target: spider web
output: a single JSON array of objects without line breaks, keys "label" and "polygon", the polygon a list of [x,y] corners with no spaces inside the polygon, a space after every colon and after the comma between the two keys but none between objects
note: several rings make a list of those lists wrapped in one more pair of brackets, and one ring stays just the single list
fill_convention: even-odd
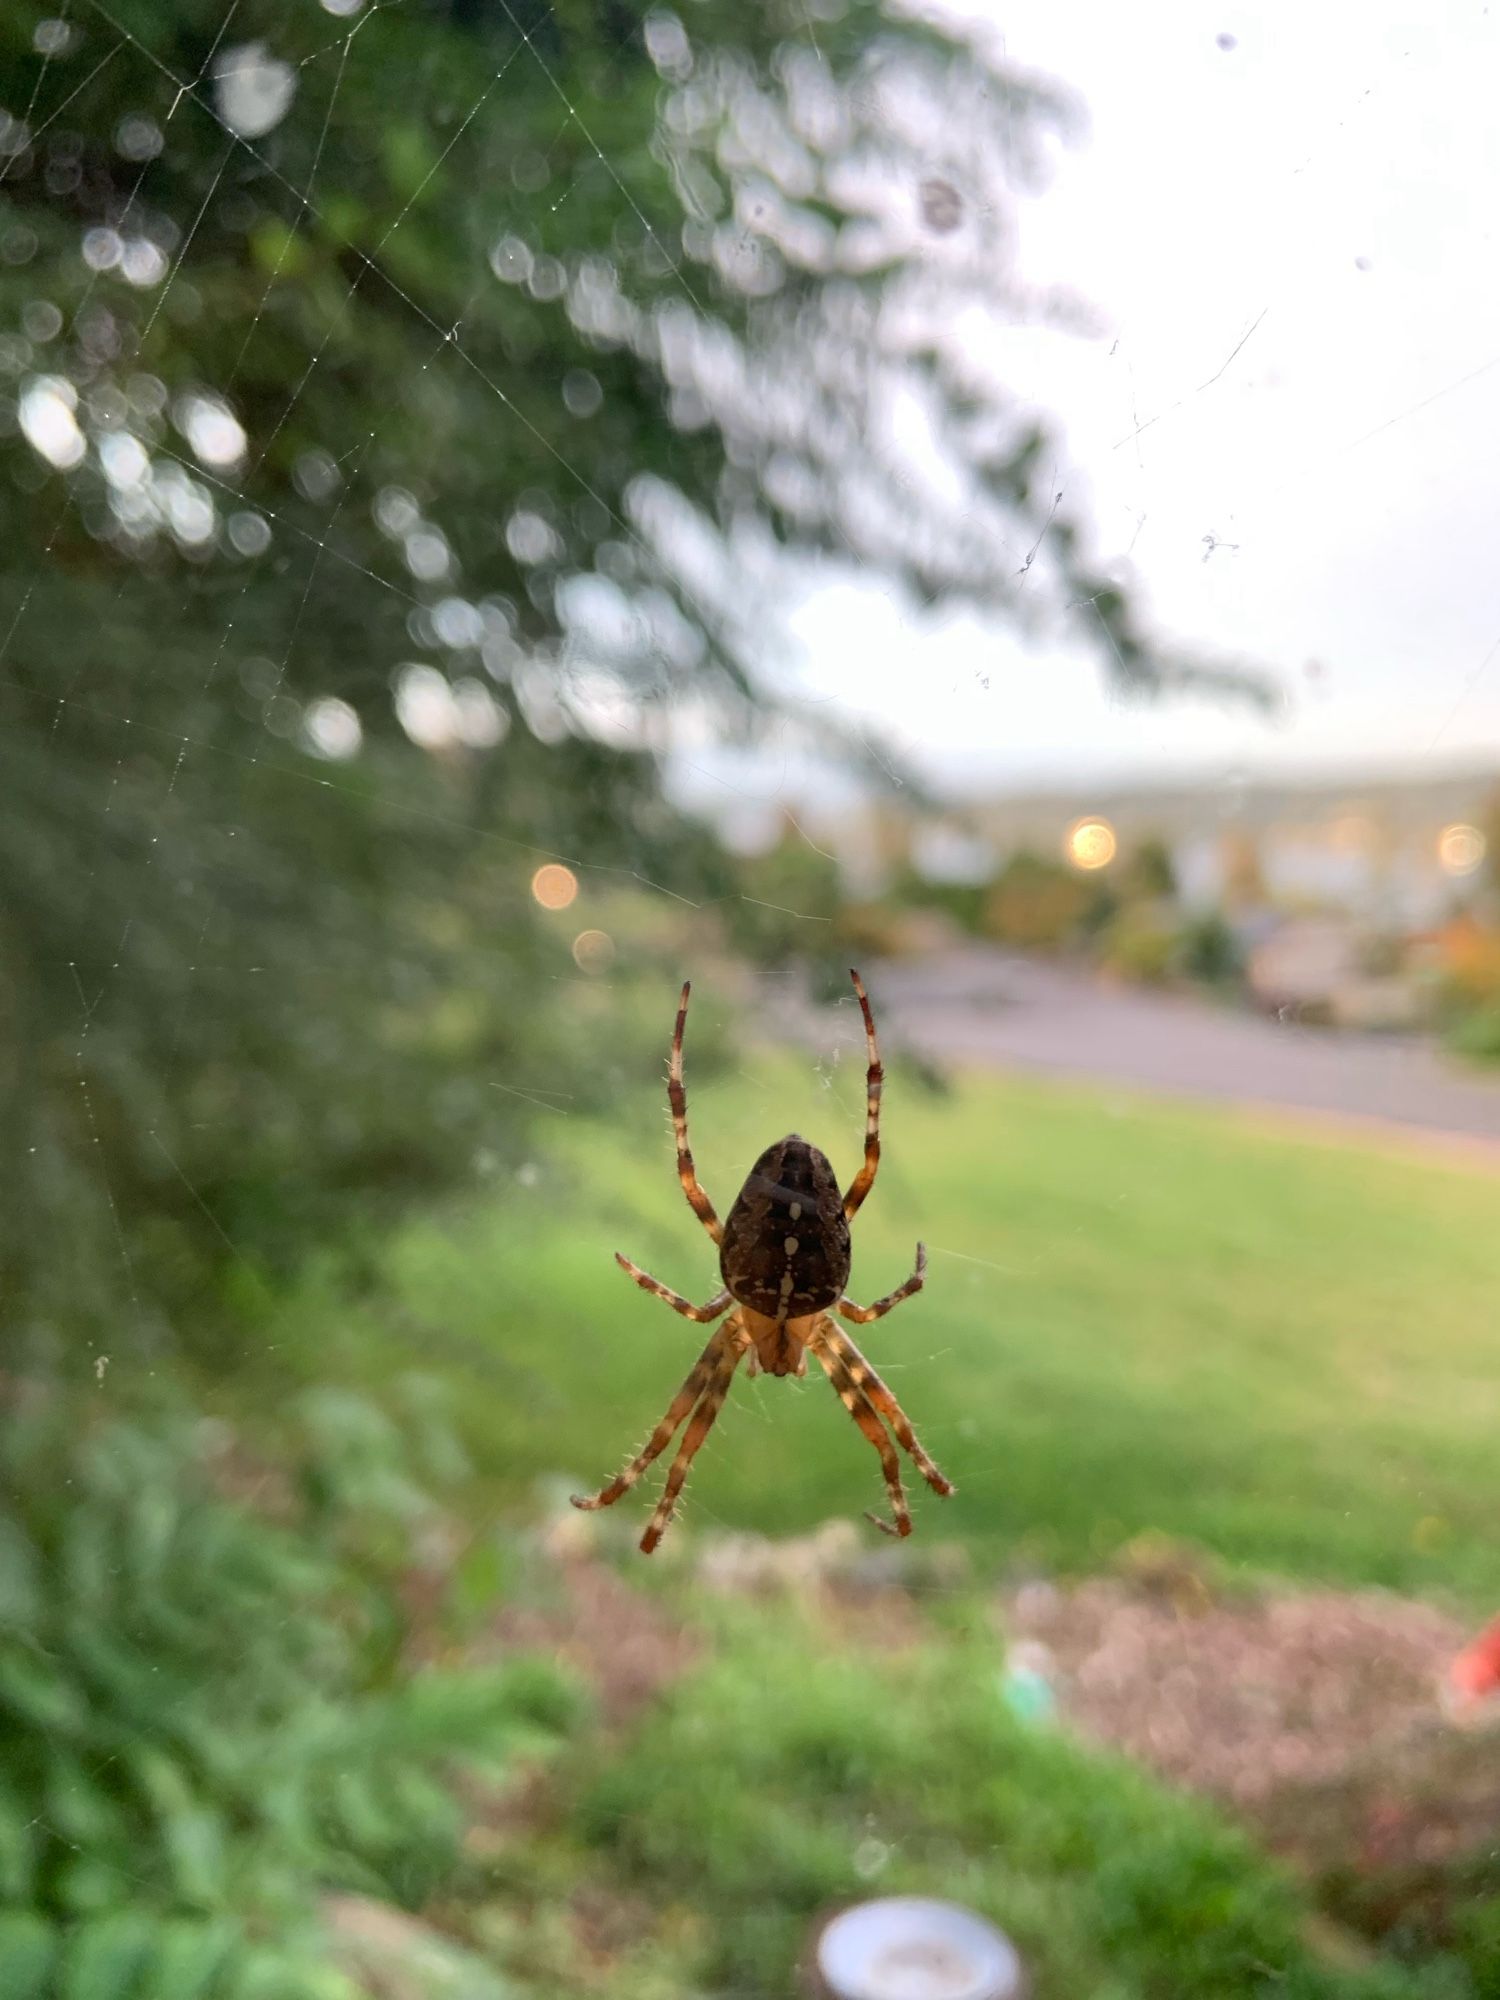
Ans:
[{"label": "spider web", "polygon": [[[382,14],[404,6],[407,0],[376,0],[330,31],[323,48],[298,60],[298,94],[289,115],[318,121],[318,134],[306,183],[297,186],[279,169],[264,143],[230,129],[213,99],[213,69],[235,26],[241,0],[231,0],[198,73],[182,74],[102,0],[67,0],[56,18],[66,29],[85,19],[93,28],[87,65],[78,77],[47,42],[39,51],[32,93],[22,115],[36,140],[58,123],[110,64],[131,60],[168,81],[174,93],[163,120],[165,144],[178,117],[209,118],[225,135],[217,167],[195,211],[185,217],[175,256],[155,287],[146,333],[170,300],[202,222],[233,162],[242,155],[252,160],[293,198],[298,210],[339,234],[319,196],[319,174],[335,109],[364,31]],[[423,321],[434,337],[423,370],[457,366],[477,375],[498,406],[520,422],[590,498],[605,508],[619,533],[652,559],[636,527],[611,509],[558,444],[539,430],[465,348],[463,322],[482,301],[491,283],[488,274],[477,283],[467,306],[450,326],[437,323],[413,295],[376,261],[435,181],[462,170],[462,145],[473,124],[503,109],[505,86],[529,65],[559,102],[563,122],[576,124],[590,151],[583,173],[594,168],[607,174],[660,252],[684,298],[700,314],[705,309],[682,264],[664,244],[633,194],[627,177],[595,138],[587,118],[520,18],[502,1],[503,10],[516,30],[516,43],[463,112],[434,162],[397,211],[370,254],[343,239],[360,264],[273,424],[251,440],[247,462],[252,480],[325,360],[344,314],[366,276],[374,275]],[[332,540],[343,498],[336,504],[323,533],[315,533],[250,496],[248,487],[162,439],[152,451],[205,483],[224,504],[252,505],[309,553],[304,605],[321,563],[329,560],[356,572],[363,584],[417,609],[423,601],[419,593],[356,562]],[[1253,306],[1217,364],[1170,402],[1141,411],[1133,381],[1126,391],[1131,421],[1113,442],[1143,470],[1142,450],[1157,429],[1179,419],[1224,380],[1255,339],[1272,306]],[[80,989],[76,1065],[87,1116],[95,1117],[89,1086],[88,1038],[114,978],[127,972],[132,919],[125,916],[109,978],[91,995]],[[1496,366],[1493,356],[1389,413],[1339,447],[1350,453],[1472,385]],[[222,393],[231,401],[244,362],[252,350],[288,250],[284,244],[248,320]],[[834,1098],[842,1125],[856,1130],[861,1110],[858,1085],[844,1086],[839,1056],[816,1066],[822,1088]],[[756,796],[783,805],[795,792],[803,768],[785,752],[751,786]],[[533,1080],[491,1078],[489,1086],[568,1118],[567,1093],[542,1091]],[[1461,682],[1429,746],[1436,747],[1485,675],[1495,650],[1491,646]],[[104,710],[69,689],[58,697],[58,719],[68,707],[79,707],[125,731],[140,727],[129,715]],[[24,627],[36,584],[22,594],[0,639],[0,672]],[[534,856],[538,862],[575,859],[486,827],[476,837]],[[211,742],[186,734],[179,739],[169,793],[186,758],[234,755]],[[902,1206],[919,1197],[919,1189],[904,1182],[899,1160],[888,1160],[883,1170],[882,1192]],[[218,647],[205,664],[205,685],[214,679],[235,636],[237,610],[224,619]],[[1000,1276],[1013,1267],[936,1243],[932,1254],[978,1264]],[[335,790],[341,782],[325,768],[302,770],[283,766],[307,785]],[[338,462],[359,461],[377,438],[378,427],[346,444]],[[59,505],[43,547],[48,556],[69,517],[70,501]],[[1024,580],[1048,532],[1045,523],[1040,537],[1017,556]],[[1128,339],[1121,337],[1110,352],[1128,378],[1133,370]],[[123,222],[135,208],[150,161],[144,162],[126,201]],[[71,317],[75,329],[100,281],[91,277]],[[745,780],[711,771],[707,781],[722,790],[738,791]],[[301,83],[330,71],[322,105]],[[296,639],[295,622],[278,666],[277,687],[286,673]],[[814,924],[827,923],[820,913],[766,905]],[[136,1283],[122,1234],[119,1251],[132,1298]],[[256,586],[255,572],[247,569],[237,600],[242,606]],[[695,605],[710,628],[719,621],[716,606],[700,600]],[[1212,531],[1205,534],[1205,564],[1225,542]],[[640,871],[624,860],[612,871],[625,879],[643,881]],[[886,603],[891,602],[887,583],[875,574],[869,586]],[[798,832],[819,852],[817,821]],[[1127,552],[1133,550],[1148,517],[1140,510]],[[754,1400],[757,1413],[771,1420],[763,1387]],[[645,882],[666,898],[681,900],[667,883]],[[1346,113],[1329,124],[1330,143],[1343,131]],[[571,184],[546,202],[553,211],[569,196]],[[1058,470],[1058,502],[1074,473]],[[844,551],[856,567],[864,566],[845,535]],[[894,1376],[911,1362],[885,1362]],[[105,1181],[100,1196],[113,1208],[113,1197]],[[816,47],[816,32],[809,16],[808,37]],[[1312,164],[1322,149],[1316,147],[1303,166]],[[761,975],[774,984],[784,976],[774,973]],[[696,768],[690,754],[683,768]]]},{"label": "spider web", "polygon": [[[235,157],[247,155],[293,196],[301,211],[335,229],[316,195],[323,150],[336,105],[361,37],[377,16],[406,4],[404,0],[376,0],[356,13],[342,29],[332,27],[324,48],[299,60],[302,72],[332,70],[310,172],[304,186],[293,186],[259,143],[228,128],[213,101],[211,79],[214,63],[234,26],[241,0],[227,7],[203,65],[196,75],[182,75],[101,0],[66,0],[56,19],[66,27],[83,17],[107,43],[77,78],[47,42],[38,55],[33,89],[23,115],[35,140],[52,128],[110,64],[131,59],[169,80],[175,93],[163,123],[168,144],[173,123],[181,114],[211,118],[226,134],[217,168],[196,211],[186,218],[175,258],[156,287],[146,332],[166,305],[190,253],[198,229]],[[362,262],[361,272],[348,282],[342,301],[273,426],[252,440],[249,468],[253,478],[323,361],[343,314],[366,273],[376,272],[375,258],[407,221],[431,183],[462,166],[454,160],[472,123],[492,113],[517,65],[533,65],[560,103],[563,119],[576,124],[589,146],[593,164],[609,176],[654,242],[660,239],[632,193],[627,178],[598,143],[583,113],[518,16],[507,4],[503,9],[516,29],[516,44],[462,115],[436,160],[385,229],[371,256],[349,245]],[[440,326],[386,270],[378,275],[430,328],[435,342],[423,369],[457,365],[477,374],[498,405],[525,425],[590,498],[607,505],[553,440],[543,437],[509,398],[503,384],[487,375],[466,349],[461,335],[464,318],[485,296],[486,281],[476,286],[468,308],[449,326]],[[1264,303],[1252,312],[1216,367],[1172,401],[1141,415],[1133,388],[1128,392],[1132,420],[1115,445],[1132,450],[1139,466],[1142,443],[1159,426],[1170,423],[1221,382],[1254,339],[1271,308]],[[315,534],[256,501],[275,527],[311,550],[306,587],[310,593],[319,562],[327,560],[355,569],[364,584],[416,607],[423,601],[415,592],[356,563],[330,539],[339,514],[336,506],[324,535]],[[1351,453],[1481,379],[1497,364],[1492,356],[1387,415],[1340,447]],[[244,487],[163,440],[152,449],[211,487],[224,502],[251,504]],[[94,1018],[108,999],[108,982],[91,996],[80,991],[77,1060],[81,1092],[89,1106],[87,1043]],[[278,259],[248,320],[236,359],[222,390],[231,399],[243,363],[255,341],[283,260]],[[1495,649],[1490,646],[1461,682],[1428,747],[1436,748],[1486,674]],[[23,592],[0,641],[0,669],[25,624],[35,585]],[[795,776],[785,758],[761,784],[760,796],[782,801]],[[81,706],[126,730],[139,726],[129,716],[102,711],[69,691],[58,697],[59,719],[66,706]],[[687,301],[701,313],[704,307],[679,260],[662,244],[663,258]],[[183,735],[171,784],[186,757],[229,755],[212,743]],[[487,828],[480,837],[534,854],[539,861],[570,859]],[[235,612],[225,618],[218,651],[205,664],[205,682],[213,679],[235,634]],[[43,547],[49,556],[67,519],[70,502],[62,502]],[[358,460],[375,440],[375,431],[348,444],[342,459]],[[299,773],[306,783],[334,790],[340,782],[324,770]],[[608,508],[613,524],[645,553],[637,528]],[[131,921],[125,918],[113,973],[126,965]],[[318,117],[317,104],[300,94],[292,115]],[[90,280],[72,316],[75,328],[99,281]],[[124,209],[127,220],[149,167],[143,164]],[[1209,531],[1205,563],[1225,543]],[[1329,123],[1330,142],[1344,129],[1347,112]],[[495,1080],[495,1089],[527,1093],[525,1084]],[[241,603],[255,587],[254,572],[247,571],[240,593]],[[1029,571],[1041,539],[1022,555],[1021,571]],[[1131,365],[1127,341],[1115,343],[1125,372]],[[278,673],[284,676],[296,635],[295,625]],[[857,1104],[847,1100],[839,1107],[846,1118],[858,1118]],[[639,871],[622,862],[619,874],[638,881]],[[706,623],[716,623],[714,608],[699,604]],[[792,912],[815,924],[827,921],[817,913]],[[569,196],[566,188],[549,202],[553,210]],[[733,788],[735,780],[714,776],[712,783]],[[666,884],[652,883],[664,896],[675,894]],[[816,47],[816,31],[809,16],[808,36]],[[883,594],[886,586],[876,577],[871,587]],[[1315,148],[1304,165],[1313,164],[1322,149]],[[845,537],[850,560],[859,560]],[[1134,534],[1146,523],[1142,511]],[[815,832],[804,835],[816,847]]]},{"label": "spider web", "polygon": [[[440,324],[379,259],[431,188],[463,173],[463,139],[478,123],[504,114],[506,93],[530,72],[558,100],[561,122],[575,124],[589,150],[579,173],[605,173],[654,242],[658,234],[632,191],[628,166],[612,158],[595,137],[586,113],[523,23],[502,0],[516,33],[515,45],[462,112],[439,155],[368,253],[342,238],[358,265],[275,420],[248,441],[243,480],[162,439],[151,450],[209,489],[220,508],[240,507],[267,517],[274,534],[295,546],[308,564],[301,604],[306,607],[321,563],[334,563],[356,574],[361,587],[417,611],[428,601],[421,591],[355,561],[334,538],[340,511],[355,488],[349,480],[320,534],[267,506],[253,491],[252,480],[328,359],[344,316],[366,278],[388,287],[433,337],[422,371],[464,370],[575,482],[580,493],[605,510],[615,531],[654,567],[660,558],[641,531],[600,494],[555,439],[540,428],[465,346],[464,328],[496,281],[486,270],[452,324]],[[167,81],[175,94],[162,122],[166,145],[178,118],[211,119],[225,134],[215,171],[196,210],[180,218],[177,248],[155,286],[146,333],[173,296],[204,218],[237,158],[249,158],[290,196],[298,211],[340,237],[320,175],[334,114],[371,22],[412,0],[374,0],[331,32],[322,50],[301,60],[289,117],[313,121],[318,132],[306,181],[297,186],[280,170],[269,145],[228,128],[213,95],[213,64],[232,39],[241,0],[231,0],[201,70],[186,76],[102,0],[66,0],[56,19],[66,26],[89,22],[87,68],[78,76],[47,46],[39,52],[34,91],[22,114],[35,138],[50,130],[108,66],[130,62]],[[759,1004],[795,1019],[802,1046],[799,1072],[818,1106],[819,1124],[841,1135],[845,1152],[855,1154],[864,1111],[862,1032],[853,999],[840,998],[834,1011],[798,1013],[800,998],[784,972],[751,969]],[[899,1143],[888,1143],[874,1202],[891,1221],[880,1226],[882,1269],[898,1236],[929,1235],[933,1286],[952,1273],[993,1326],[1006,1280],[1030,1268],[1041,1253],[1006,1241],[998,1228],[994,1256],[947,1242],[931,1195],[905,1163]],[[1176,400],[1139,406],[1128,335],[1120,340],[1114,375],[1121,380],[1110,409],[1118,451],[1144,475],[1154,440],[1172,424],[1187,424],[1254,348],[1276,307],[1253,296],[1208,371],[1185,382]],[[740,1378],[732,1393],[729,1417],[703,1448],[683,1498],[682,1517],[694,1530],[732,1531],[737,1523],[715,1502],[715,1472],[730,1456],[754,1451],[754,1431],[785,1423],[788,1402],[817,1401],[821,1425],[844,1424],[823,1381],[794,1384]],[[986,1458],[976,1417],[935,1424],[921,1420],[923,1366],[944,1359],[947,1350],[923,1344],[919,1307],[906,1307],[891,1327],[874,1330],[862,1343],[909,1410],[925,1443],[947,1470],[963,1461],[969,1480],[1003,1480],[1006,1466]],[[681,753],[680,763],[718,791],[791,811],[795,830],[811,849],[824,853],[825,821],[806,807],[802,789],[808,765],[795,747],[762,755],[754,772]],[[766,1097],[768,1115],[787,1117],[785,1105],[757,1069],[738,1066],[725,1081],[690,1087],[695,1133],[721,1215],[731,1197],[733,1168],[711,1130],[725,1091],[750,1085]],[[86,1120],[96,1127],[97,1111],[91,1086],[91,1038],[118,982],[129,978],[133,914],[126,910],[105,979],[91,993],[79,982],[74,1062]],[[650,878],[626,852],[611,866],[536,845],[496,829],[456,820],[474,839],[534,860],[638,884],[670,905],[693,903],[668,882]],[[1494,356],[1435,384],[1429,392],[1380,415],[1370,427],[1336,448],[1351,454],[1484,378],[1497,364]],[[571,1093],[532,1076],[488,1077],[485,1086],[564,1122],[574,1118]],[[242,369],[254,351],[291,242],[289,235],[249,315],[222,393],[231,408]],[[1466,660],[1427,748],[1450,740],[1472,694],[1483,688],[1499,639],[1474,664]],[[57,696],[57,719],[76,709],[119,730],[122,762],[134,731],[150,727],[79,692],[75,683]],[[257,586],[257,571],[250,564],[204,667],[204,686],[216,681],[234,643],[238,621]],[[300,764],[269,742],[263,754],[299,784],[336,792],[347,784],[327,762]],[[108,1178],[101,1175],[98,1195],[113,1217],[127,1296],[138,1314],[143,1309],[137,1278]],[[219,759],[242,754],[202,736],[178,736],[168,795],[188,759]],[[0,637],[0,674],[25,631],[37,584],[33,581],[12,611]],[[172,1171],[236,1257],[242,1253],[158,1134],[153,1135]],[[869,593],[887,606],[895,600],[888,577],[867,568],[849,537],[842,536],[845,555]],[[727,616],[718,593],[682,580],[683,595],[712,632]],[[655,1079],[645,1078],[631,1108],[658,1139],[665,1130]],[[361,435],[335,439],[339,464],[358,467],[379,441],[379,424]],[[1206,566],[1234,553],[1235,522],[1205,523]],[[707,310],[680,260],[663,244],[662,257],[685,302],[701,315]],[[1121,554],[1149,558],[1148,508],[1132,513],[1133,530]],[[70,518],[71,501],[64,499],[52,517],[42,551],[50,559]],[[1023,585],[1047,534],[1050,518],[1034,543],[1012,550]],[[273,697],[286,678],[299,632],[294,618],[274,674]],[[274,1302],[262,1337],[273,1354],[285,1331]],[[1076,467],[1063,464],[1056,473],[1058,501],[1083,480]],[[109,1353],[101,1348],[88,1359],[103,1387],[111,1384]],[[821,912],[767,904],[812,926],[828,923]],[[659,1161],[662,1202],[671,1200],[669,1158],[663,1138]],[[101,279],[91,278],[71,318],[76,329]],[[903,1051],[886,1039],[887,1072],[899,1079]],[[553,211],[569,198],[573,182],[559,193],[534,197]],[[863,1285],[868,1297],[889,1288],[905,1270]],[[649,1422],[654,1410],[620,1410],[621,1424]],[[144,163],[125,204],[130,216],[148,169]],[[845,717],[855,729],[871,726],[859,707],[849,706]],[[938,1594],[950,1587],[934,1574],[915,1586]],[[928,1505],[922,1527],[939,1532],[937,1509]],[[182,967],[184,990],[191,994],[197,963]],[[198,942],[203,948],[215,916],[210,906]],[[708,1003],[705,1026],[729,1011]],[[693,1241],[683,1223],[673,1254]],[[244,1258],[246,1277],[258,1284],[256,1265]],[[810,15],[806,29],[813,48],[818,40]],[[326,78],[321,101],[310,86]],[[474,1522],[476,1536],[493,1524]],[[548,1170],[533,1159],[532,1175]],[[678,1283],[676,1268],[661,1274]]]}]

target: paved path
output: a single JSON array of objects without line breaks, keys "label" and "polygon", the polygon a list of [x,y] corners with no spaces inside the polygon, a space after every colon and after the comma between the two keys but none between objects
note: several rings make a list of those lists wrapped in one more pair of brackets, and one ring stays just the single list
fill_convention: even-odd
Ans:
[{"label": "paved path", "polygon": [[972,950],[913,963],[886,963],[874,982],[881,1019],[898,1039],[944,1063],[963,1061],[1105,1079],[1151,1089],[1351,1119],[1368,1120],[1500,1145],[1500,1080],[1459,1067],[1422,1039],[1341,1033],[1253,1015],[1187,997],[1106,985],[1071,972],[993,951]]}]

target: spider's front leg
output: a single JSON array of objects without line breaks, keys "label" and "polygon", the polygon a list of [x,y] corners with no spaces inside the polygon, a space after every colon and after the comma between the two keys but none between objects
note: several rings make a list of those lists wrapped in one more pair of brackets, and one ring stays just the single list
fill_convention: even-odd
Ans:
[{"label": "spider's front leg", "polygon": [[925,1246],[920,1241],[916,1247],[915,1268],[910,1277],[899,1287],[870,1306],[861,1306],[846,1297],[841,1297],[834,1309],[843,1317],[857,1324],[865,1324],[881,1318],[906,1299],[922,1289],[925,1282],[926,1260]]},{"label": "spider's front leg", "polygon": [[872,1010],[858,970],[851,968],[850,974],[862,1014],[867,1046],[867,1105],[865,1151],[863,1163],[845,1196],[843,1205],[845,1217],[851,1220],[863,1203],[875,1181],[880,1159],[880,1111],[883,1088],[883,1066],[880,1059]]},{"label": "spider's front leg", "polygon": [[732,1302],[728,1289],[722,1289],[703,1306],[695,1306],[685,1298],[653,1277],[617,1251],[615,1257],[618,1264],[641,1288],[660,1298],[687,1319],[699,1323],[708,1324],[719,1318]]},{"label": "spider's front leg", "polygon": [[683,1041],[691,987],[688,981],[682,987],[669,1064],[668,1083],[669,1108],[673,1122],[679,1180],[687,1200],[715,1245],[723,1242],[723,1228],[710,1198],[699,1180],[689,1141],[686,1092],[683,1077]]}]

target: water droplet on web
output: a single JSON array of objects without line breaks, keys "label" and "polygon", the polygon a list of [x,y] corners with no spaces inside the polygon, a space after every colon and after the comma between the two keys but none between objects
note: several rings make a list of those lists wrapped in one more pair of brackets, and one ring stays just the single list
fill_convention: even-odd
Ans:
[{"label": "water droplet on web", "polygon": [[216,106],[222,123],[239,138],[252,139],[272,131],[290,108],[297,86],[296,74],[289,64],[270,54],[264,43],[257,41],[226,50],[214,65]]},{"label": "water droplet on web", "polygon": [[565,375],[562,386],[563,400],[570,414],[582,418],[590,417],[597,412],[603,401],[602,389],[596,377],[589,371],[575,368]]},{"label": "water droplet on web", "polygon": [[513,235],[506,235],[496,243],[490,254],[491,267],[497,277],[507,283],[524,284],[531,274],[533,263],[532,253],[526,244]]},{"label": "water droplet on web", "polygon": [[259,515],[246,511],[231,515],[227,524],[227,533],[232,546],[240,555],[253,556],[263,553],[271,543],[271,531],[267,522]]},{"label": "water droplet on web", "polygon": [[920,207],[923,224],[937,234],[951,233],[959,227],[963,217],[964,207],[963,198],[951,182],[938,176],[923,181],[920,190]]},{"label": "water droplet on web", "polygon": [[120,268],[127,281],[141,288],[148,288],[160,282],[166,271],[166,260],[157,245],[143,237],[133,241],[125,248],[120,261]]},{"label": "water droplet on web", "polygon": [[139,115],[130,115],[123,119],[116,129],[115,144],[122,157],[137,162],[145,162],[160,153],[164,142],[162,132],[153,119]]},{"label": "water droplet on web", "polygon": [[27,303],[23,308],[21,317],[25,333],[34,343],[45,344],[55,338],[63,327],[63,315],[54,303],[46,300],[35,300]]},{"label": "water droplet on web", "polygon": [[314,502],[326,502],[336,494],[342,484],[342,476],[336,463],[326,451],[315,448],[304,452],[299,456],[294,467],[293,478],[298,491],[304,498]]},{"label": "water droplet on web", "polygon": [[119,263],[123,252],[123,240],[115,230],[107,227],[91,228],[84,236],[82,248],[83,259],[89,269],[98,272],[110,269]]},{"label": "water droplet on web", "polygon": [[33,33],[32,46],[38,53],[51,57],[63,56],[72,44],[74,31],[66,21],[60,18],[49,18],[38,23]]}]

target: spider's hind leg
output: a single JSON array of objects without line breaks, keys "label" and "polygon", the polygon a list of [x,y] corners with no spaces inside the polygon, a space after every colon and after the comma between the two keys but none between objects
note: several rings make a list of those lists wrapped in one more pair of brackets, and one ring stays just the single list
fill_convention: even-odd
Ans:
[{"label": "spider's hind leg", "polygon": [[[685,1481],[691,1462],[713,1425],[726,1398],[735,1370],[749,1336],[741,1336],[739,1341],[730,1338],[721,1354],[685,1433],[682,1443],[670,1469],[658,1503],[639,1545],[643,1553],[652,1554],[672,1519],[678,1495]],[[731,1321],[728,1329],[733,1329],[737,1323]]]},{"label": "spider's hind leg", "polygon": [[588,1512],[610,1506],[632,1487],[646,1469],[661,1453],[727,1361],[725,1388],[747,1340],[738,1318],[731,1318],[716,1330],[641,1452],[594,1496],[572,1495],[572,1505]]},{"label": "spider's hind leg", "polygon": [[825,1318],[823,1338],[831,1352],[840,1359],[852,1381],[890,1426],[899,1442],[908,1453],[930,1487],[941,1497],[950,1497],[955,1489],[921,1445],[906,1414],[893,1394],[847,1334]]},{"label": "spider's hind leg", "polygon": [[895,1447],[865,1393],[852,1376],[844,1360],[827,1342],[826,1334],[833,1329],[825,1319],[810,1344],[836,1391],[858,1427],[879,1455],[894,1519],[891,1523],[872,1513],[866,1515],[881,1532],[904,1538],[912,1533],[912,1524]]}]

